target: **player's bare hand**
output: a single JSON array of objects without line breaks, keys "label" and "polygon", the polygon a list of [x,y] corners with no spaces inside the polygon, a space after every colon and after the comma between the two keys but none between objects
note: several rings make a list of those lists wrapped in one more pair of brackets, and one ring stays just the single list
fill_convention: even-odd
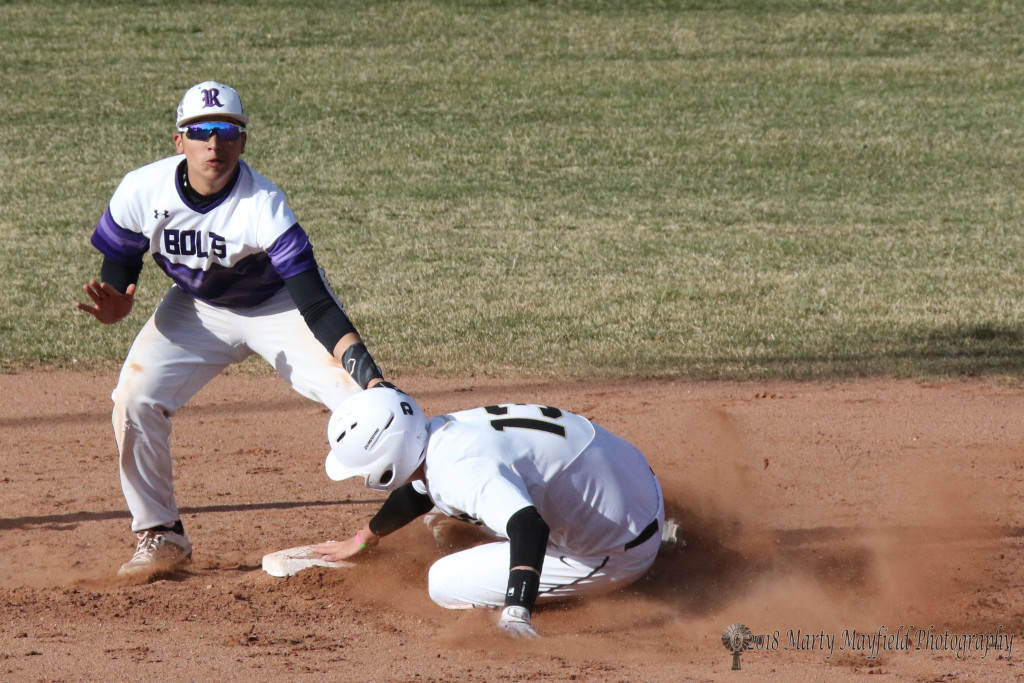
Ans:
[{"label": "player's bare hand", "polygon": [[104,324],[113,324],[125,318],[132,310],[136,288],[135,284],[130,284],[123,294],[107,283],[100,283],[95,280],[90,280],[82,289],[92,301],[92,305],[79,302],[75,304],[77,308],[88,313]]},{"label": "player's bare hand", "polygon": [[499,629],[511,637],[520,638],[538,638],[539,634],[532,628],[530,612],[524,607],[510,606],[504,608],[498,625]]},{"label": "player's bare hand", "polygon": [[327,541],[313,546],[313,551],[323,559],[329,561],[339,561],[347,559],[359,553],[363,550],[361,541],[354,536],[343,541]]}]

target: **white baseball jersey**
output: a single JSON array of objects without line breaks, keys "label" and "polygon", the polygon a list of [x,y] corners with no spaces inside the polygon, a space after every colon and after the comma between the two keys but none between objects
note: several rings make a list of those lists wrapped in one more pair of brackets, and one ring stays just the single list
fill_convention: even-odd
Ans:
[{"label": "white baseball jersey", "polygon": [[595,439],[596,432],[608,433],[582,416],[541,405],[505,404],[462,411],[432,419],[426,458],[426,490],[438,508],[450,516],[481,523],[504,538],[509,517],[522,508],[533,505],[550,528],[549,544],[574,555],[589,556],[622,552],[625,545],[636,538],[659,514],[661,496],[658,482],[641,452],[625,442],[614,438]]},{"label": "white baseball jersey", "polygon": [[200,300],[226,308],[243,308],[263,303],[283,287],[283,279],[317,267],[309,240],[288,205],[285,196],[275,185],[241,161],[231,189],[212,205],[201,208],[194,206],[183,196],[176,179],[176,169],[185,157],[177,155],[150,164],[127,174],[115,192],[92,237],[92,244],[108,258],[123,265],[138,265],[148,250],[161,269],[185,292]]},{"label": "white baseball jersey", "polygon": [[107,259],[128,267],[141,266],[147,251],[174,283],[133,342],[114,392],[113,426],[120,454],[121,480],[135,532],[180,520],[174,493],[170,442],[171,416],[222,369],[255,353],[266,359],[294,390],[329,407],[336,405],[361,388],[310,330],[282,280],[317,268],[311,245],[280,190],[243,162],[224,193],[208,206],[195,205],[181,192],[176,171],[186,157],[178,154],[126,174],[93,233],[91,242]]}]

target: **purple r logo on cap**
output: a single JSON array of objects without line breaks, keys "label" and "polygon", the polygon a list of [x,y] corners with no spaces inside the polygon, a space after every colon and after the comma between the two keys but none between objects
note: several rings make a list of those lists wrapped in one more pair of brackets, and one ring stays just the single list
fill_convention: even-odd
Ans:
[{"label": "purple r logo on cap", "polygon": [[221,107],[225,106],[218,99],[219,90],[215,88],[203,89],[202,91],[204,102],[204,108],[212,107],[214,106]]}]

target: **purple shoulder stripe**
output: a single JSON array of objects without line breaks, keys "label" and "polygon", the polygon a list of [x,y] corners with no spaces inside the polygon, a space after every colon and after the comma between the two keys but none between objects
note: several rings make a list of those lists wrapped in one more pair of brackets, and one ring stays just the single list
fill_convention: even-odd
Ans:
[{"label": "purple shoulder stripe", "polygon": [[295,223],[273,243],[267,252],[274,267],[281,278],[285,279],[318,267],[314,257],[312,246],[306,234],[299,224]]},{"label": "purple shoulder stripe", "polygon": [[92,245],[106,257],[115,263],[134,266],[140,264],[143,260],[145,253],[149,251],[150,245],[148,238],[141,234],[121,227],[116,223],[108,207],[97,224],[90,241]]}]

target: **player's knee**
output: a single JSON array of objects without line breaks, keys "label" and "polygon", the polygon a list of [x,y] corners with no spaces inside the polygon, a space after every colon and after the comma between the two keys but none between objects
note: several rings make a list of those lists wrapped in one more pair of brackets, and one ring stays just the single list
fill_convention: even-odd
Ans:
[{"label": "player's knee", "polygon": [[119,385],[112,395],[114,406],[113,412],[116,419],[139,424],[145,424],[154,418],[160,421],[167,420],[173,414],[173,410],[150,397],[124,386]]},{"label": "player's knee", "polygon": [[503,604],[504,593],[497,593],[482,586],[465,572],[465,567],[451,555],[433,563],[428,573],[428,593],[435,603],[447,609],[467,609],[475,607],[494,607]]},{"label": "player's knee", "polygon": [[475,606],[470,602],[466,600],[465,591],[465,583],[454,569],[448,556],[439,560],[432,565],[428,573],[428,591],[431,599],[437,604],[447,609],[467,609]]},{"label": "player's knee", "polygon": [[451,577],[445,570],[443,565],[445,558],[443,558],[431,566],[428,572],[428,592],[431,599],[437,604],[445,608],[452,609],[457,609],[462,607],[454,598],[451,583]]}]

